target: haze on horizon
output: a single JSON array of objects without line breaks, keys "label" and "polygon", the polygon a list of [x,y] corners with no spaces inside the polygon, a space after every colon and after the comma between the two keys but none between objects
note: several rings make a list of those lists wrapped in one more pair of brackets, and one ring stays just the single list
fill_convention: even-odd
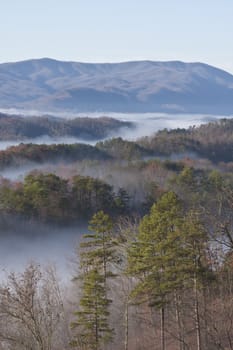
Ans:
[{"label": "haze on horizon", "polygon": [[0,63],[24,60],[33,58],[48,57],[60,60],[86,62],[113,62],[139,60],[147,60],[162,61],[179,60],[187,62],[202,62],[219,67],[233,74],[233,52],[231,44],[233,31],[232,15],[233,11],[233,2],[229,0],[208,0],[204,1],[198,0],[194,2],[182,0],[171,1],[167,0],[147,0],[143,2],[130,0],[114,2],[103,0],[96,2],[89,0],[75,0],[65,1],[45,0],[37,1],[23,0],[19,2],[15,0],[11,0],[2,3],[1,11],[3,15],[1,19],[0,30],[1,51]]}]

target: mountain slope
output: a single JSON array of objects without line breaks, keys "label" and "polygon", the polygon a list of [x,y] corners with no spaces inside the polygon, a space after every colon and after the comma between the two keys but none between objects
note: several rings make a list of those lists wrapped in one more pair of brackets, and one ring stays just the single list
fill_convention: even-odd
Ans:
[{"label": "mountain slope", "polygon": [[172,111],[222,113],[233,113],[233,76],[224,71],[202,63],[185,63],[176,61],[164,62],[141,61],[107,64],[100,64],[65,62],[45,58],[12,63],[0,64],[0,108],[31,108],[41,110],[55,110],[59,109],[81,111],[110,111],[127,112]]}]

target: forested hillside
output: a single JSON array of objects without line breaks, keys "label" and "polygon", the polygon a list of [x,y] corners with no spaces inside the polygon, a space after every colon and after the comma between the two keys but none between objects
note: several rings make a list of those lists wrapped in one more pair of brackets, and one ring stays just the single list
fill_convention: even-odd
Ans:
[{"label": "forested hillside", "polygon": [[[79,144],[65,145],[67,144],[39,145],[22,143],[17,146],[13,146],[0,152],[0,169],[2,170],[8,167],[21,166],[31,162],[36,164],[51,163],[62,161],[68,163],[84,160],[103,160],[112,159],[113,163],[118,160],[134,161],[139,160],[146,160],[156,158],[175,160],[184,158],[193,160],[192,166],[196,163],[200,165],[200,160],[206,160],[204,167],[208,167],[211,163],[215,166],[219,166],[231,168],[231,164],[233,160],[233,119],[222,119],[222,120],[187,129],[176,129],[170,130],[164,129],[149,137],[145,137],[134,141],[125,140],[120,137],[106,140],[98,143],[94,146]],[[97,123],[101,129],[100,133],[105,133],[104,127],[101,126],[103,122],[101,118]],[[110,126],[116,122],[110,119]],[[87,118],[88,123],[94,121]]]},{"label": "forested hillside", "polygon": [[81,144],[70,144],[72,145],[62,144],[47,145],[25,144],[22,143],[18,146],[13,146],[4,151],[0,151],[0,171],[8,167],[24,166],[28,163],[38,164],[49,163],[53,164],[62,161],[69,163],[76,161],[87,160],[103,160],[112,158],[106,152],[102,151],[95,147],[89,145]]},{"label": "forested hillside", "polygon": [[0,187],[0,235],[5,238],[14,227],[15,237],[20,236],[22,228],[33,237],[37,231],[29,228],[38,226],[41,238],[46,233],[41,229],[44,225],[52,231],[63,226],[65,233],[71,227],[78,231],[81,224],[86,226],[75,249],[70,270],[70,283],[64,285],[56,274],[54,267],[41,265],[34,262],[28,264],[22,273],[12,272],[0,285],[0,344],[3,350],[62,350],[66,349],[89,350],[225,350],[232,349],[233,297],[232,287],[233,281],[232,265],[233,261],[233,176],[232,169],[233,121],[225,120],[189,129],[163,130],[153,136],[134,141],[129,141],[117,138],[99,142],[94,146],[78,144],[70,145],[45,145],[21,144],[0,152],[0,171],[24,168],[26,164],[31,164],[31,172],[15,180],[1,176]]},{"label": "forested hillside", "polygon": [[47,135],[47,136],[56,137],[68,136],[73,137],[78,137],[85,140],[95,140],[107,137],[124,127],[128,128],[134,126],[129,122],[125,122],[106,117],[95,118],[81,117],[73,119],[67,119],[52,117],[53,116],[29,117],[17,116],[0,113],[0,140],[21,140],[19,141],[36,138]]},{"label": "forested hillside", "polygon": [[233,158],[233,119],[221,119],[220,121],[212,123],[204,124],[199,127],[190,127],[189,129],[185,129],[163,130],[151,137],[146,137],[140,140],[139,144],[159,155],[169,155],[178,153],[191,152],[196,153],[197,157],[207,158],[214,162],[232,162]]}]

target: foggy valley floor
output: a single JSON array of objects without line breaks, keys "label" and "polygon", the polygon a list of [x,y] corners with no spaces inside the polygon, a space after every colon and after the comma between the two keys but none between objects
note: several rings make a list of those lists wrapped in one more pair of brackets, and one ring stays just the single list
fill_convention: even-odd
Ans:
[{"label": "foggy valley floor", "polygon": [[107,1],[38,1],[1,1],[0,40],[1,44],[0,67],[0,350],[233,350],[233,53],[232,49],[233,25],[233,1],[175,1],[163,0],[133,1],[129,0]]},{"label": "foggy valley floor", "polygon": [[[204,119],[172,120],[175,125],[183,128],[161,130],[153,134],[164,116],[146,117],[145,123],[138,119],[135,134],[129,129],[126,139],[119,137],[102,140],[93,146],[75,144],[71,147],[64,144],[50,146],[23,144],[0,151],[0,267],[0,345],[3,349],[18,350],[59,350],[70,349],[70,343],[77,349],[93,349],[99,341],[99,349],[114,350],[138,350],[159,349],[161,341],[166,342],[166,350],[196,350],[198,342],[205,344],[200,350],[211,350],[228,349],[231,343],[232,305],[232,258],[233,246],[232,229],[233,187],[232,118],[218,119],[216,123],[209,122],[212,117],[205,117],[206,124],[189,128],[188,123]],[[97,323],[89,324],[89,315],[101,318],[104,326]],[[101,336],[97,340],[92,337],[97,326]],[[166,115],[163,127],[167,127],[171,121]],[[96,315],[96,302],[100,310]],[[151,132],[147,138],[148,127]]]},{"label": "foggy valley floor", "polygon": [[[194,125],[197,126],[212,121],[216,121],[222,118],[230,118],[233,116],[222,116],[199,114],[176,114],[154,113],[134,113],[130,114],[124,113],[106,113],[105,115],[111,118],[124,122],[131,122],[134,127],[132,128],[123,128],[118,131],[110,133],[106,138],[117,137],[121,137],[125,139],[134,140],[144,136],[150,136],[156,131],[164,129],[187,128]],[[95,140],[89,140],[77,137],[51,137],[47,135],[41,136],[43,137],[32,138],[21,140],[6,140],[4,141],[0,140],[0,150],[3,150],[12,145],[17,145],[21,142],[40,144],[58,144],[60,143],[71,144],[79,142],[94,145],[97,141],[101,141],[103,139]],[[89,116],[87,118],[98,118],[102,116],[100,113],[95,113],[81,114],[77,113],[73,114],[69,112],[61,114],[61,118],[66,118],[69,120],[76,118]],[[44,113],[43,113],[35,111],[28,115],[44,116]],[[27,116],[26,110],[20,113],[23,113]],[[15,110],[15,114],[19,113],[19,111]],[[59,119],[59,113],[55,115]],[[9,110],[4,110],[2,111],[6,112]]]},{"label": "foggy valley floor", "polygon": [[12,216],[7,229],[0,229],[0,255],[1,277],[2,280],[6,274],[12,271],[21,272],[28,263],[32,261],[37,262],[43,265],[52,264],[57,267],[57,272],[60,278],[65,282],[70,282],[73,274],[72,261],[79,243],[81,235],[88,232],[87,225],[83,225],[70,227],[63,227],[41,224],[38,222],[31,223],[26,221],[14,219]]}]

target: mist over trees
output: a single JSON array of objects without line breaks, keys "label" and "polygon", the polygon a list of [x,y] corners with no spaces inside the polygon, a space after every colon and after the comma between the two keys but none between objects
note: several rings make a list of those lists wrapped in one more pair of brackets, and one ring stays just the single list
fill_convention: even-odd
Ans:
[{"label": "mist over trees", "polygon": [[[0,289],[0,309],[1,319],[4,323],[0,333],[1,346],[19,344],[17,348],[28,349],[62,349],[72,347],[76,349],[146,349],[150,348],[169,349],[219,349],[231,348],[231,333],[232,265],[231,261],[232,249],[231,245],[232,231],[219,232],[219,221],[215,219],[215,235],[212,231],[212,222],[203,220],[203,215],[196,205],[191,209],[187,208],[185,202],[173,192],[169,191],[163,194],[152,207],[148,214],[136,221],[132,218],[113,220],[102,211],[96,213],[90,221],[90,232],[84,235],[77,252],[79,269],[74,278],[68,301],[63,293],[53,269],[49,268],[43,270],[36,264],[30,264],[22,274],[11,273]],[[232,203],[227,201],[222,209],[227,210]],[[62,332],[62,338],[57,335],[57,331]],[[209,219],[214,220],[208,212]]]},{"label": "mist over trees", "polygon": [[[57,274],[54,267],[30,262],[22,272],[9,272],[0,282],[0,348],[4,350],[62,350],[66,349],[89,350],[145,350],[150,349],[173,350],[220,350],[233,349],[232,275],[233,229],[232,120],[224,120],[188,130],[164,130],[151,137],[141,139],[134,142],[118,138],[100,142],[94,147],[86,145],[20,145],[0,152],[0,169],[9,169],[14,166],[23,167],[28,161],[45,165],[44,171],[34,170],[19,180],[0,179],[0,234],[7,235],[7,225],[12,224],[13,219],[67,228],[71,225],[78,231],[80,223],[89,224],[89,229],[83,232],[79,245],[75,249],[75,273],[70,266],[71,284],[64,283]],[[174,153],[185,155],[178,160],[172,158]],[[66,164],[59,163],[59,159],[66,159]],[[46,169],[53,162],[53,171]]]},{"label": "mist over trees", "polygon": [[53,116],[30,117],[10,115],[2,113],[0,113],[0,140],[24,140],[31,139],[47,135],[51,137],[60,137],[64,136],[77,137],[88,140],[95,140],[105,138],[115,131],[119,131],[119,129],[133,127],[132,123],[120,121],[112,118],[106,117],[95,118],[81,117],[73,119],[57,118]]},{"label": "mist over trees", "polygon": [[127,192],[121,189],[114,193],[113,187],[101,180],[77,175],[70,179],[70,181],[52,174],[35,173],[37,174],[30,174],[26,176],[23,183],[10,183],[3,181],[0,192],[1,213],[20,215],[26,218],[35,218],[42,222],[67,223],[70,221],[82,221],[88,219],[96,212],[100,210],[104,210],[114,215],[118,215],[127,212],[129,199]]},{"label": "mist over trees", "polygon": [[[131,141],[125,140],[120,137],[114,138],[99,142],[94,146],[87,145],[78,143],[69,145],[66,144],[38,145],[31,143],[22,143],[16,146],[9,147],[5,150],[0,151],[0,170],[2,171],[8,168],[31,166],[32,170],[37,165],[62,163],[67,164],[71,164],[75,162],[95,160],[103,161],[112,160],[114,164],[124,160],[130,162],[139,160],[158,159],[181,160],[185,158],[198,162],[204,162],[203,167],[207,168],[209,165],[231,167],[233,160],[232,155],[233,143],[232,139],[233,125],[233,119],[222,119],[218,121],[206,124],[197,127],[193,126],[188,129],[161,130],[151,136],[141,138],[135,141]],[[105,120],[107,127],[113,131],[115,120],[110,118],[95,119],[91,118],[83,118],[88,120],[87,127],[89,129],[89,123],[98,124],[101,132],[105,132]],[[2,127],[5,133],[9,128]],[[11,123],[15,128],[15,122]],[[70,123],[76,120],[69,120]],[[5,138],[0,136],[1,140]],[[24,117],[20,119],[26,120]]]},{"label": "mist over trees", "polygon": [[151,136],[143,138],[139,141],[139,144],[149,150],[153,151],[159,155],[170,155],[176,153],[194,152],[200,159],[200,157],[208,159],[216,163],[221,162],[232,162],[232,156],[233,142],[232,138],[233,124],[233,119],[222,119],[217,122],[214,122],[202,125],[198,127],[191,127],[188,129],[181,129],[167,130],[167,129],[160,131],[152,137]]}]

